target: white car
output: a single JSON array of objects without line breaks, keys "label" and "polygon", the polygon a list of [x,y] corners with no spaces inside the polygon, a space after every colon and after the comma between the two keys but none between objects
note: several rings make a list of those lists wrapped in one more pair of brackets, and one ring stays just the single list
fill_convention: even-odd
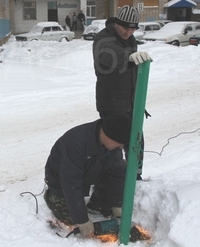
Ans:
[{"label": "white car", "polygon": [[71,41],[74,37],[74,32],[64,30],[63,27],[56,22],[40,22],[32,28],[30,32],[22,34],[16,35],[15,37],[17,41],[31,41],[35,40],[52,41],[63,41],[61,40]]},{"label": "white car", "polygon": [[171,20],[155,20],[155,22],[159,23],[161,27],[162,27],[167,24],[173,21]]},{"label": "white car", "polygon": [[101,31],[101,30],[105,28],[105,25],[106,19],[101,19],[103,20],[93,20],[91,23],[91,25],[87,26],[82,35],[84,40],[94,40],[94,37],[95,39],[97,33]]},{"label": "white car", "polygon": [[165,43],[170,44],[177,46],[184,46],[189,45],[189,40],[191,37],[200,35],[200,22],[184,21],[179,21],[175,22],[172,22],[167,24],[161,28],[158,32],[146,35],[142,38],[146,41],[153,41]]},{"label": "white car", "polygon": [[133,34],[137,41],[138,40],[142,40],[144,35],[147,34],[156,32],[161,29],[161,25],[159,23],[155,22],[140,22],[138,25],[139,28],[133,33],[135,34]]}]

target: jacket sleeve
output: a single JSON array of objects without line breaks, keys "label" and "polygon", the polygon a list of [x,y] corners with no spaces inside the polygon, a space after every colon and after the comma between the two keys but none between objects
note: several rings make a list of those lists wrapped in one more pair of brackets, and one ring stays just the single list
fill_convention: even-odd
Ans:
[{"label": "jacket sleeve", "polygon": [[77,148],[75,139],[73,142],[73,140],[69,143],[68,141],[66,145],[63,145],[62,149],[60,173],[60,179],[63,192],[68,208],[69,212],[74,224],[79,224],[87,222],[89,220],[85,204],[84,197],[83,181],[84,169],[84,154],[85,150],[83,145],[79,142],[79,147]]},{"label": "jacket sleeve", "polygon": [[[127,66],[131,67],[135,66],[134,63],[129,63],[129,59],[130,53],[131,55],[133,51],[133,47],[126,47],[126,48],[120,45],[120,43],[115,36],[110,36],[106,37],[102,36],[103,37],[100,36],[95,39],[93,47],[93,51],[95,66],[98,70],[99,65],[104,67],[101,69],[106,69],[115,68],[120,69],[127,68]],[[137,50],[137,47],[134,49]]]},{"label": "jacket sleeve", "polygon": [[[114,157],[110,157],[113,158],[113,164],[110,168],[104,175],[104,185],[106,189],[106,196],[108,201],[110,205],[117,207],[121,207],[122,205],[124,188],[126,172],[126,161],[123,159],[121,150],[115,150]],[[107,161],[110,162],[112,161]]]},{"label": "jacket sleeve", "polygon": [[119,46],[115,43],[116,39],[116,37],[104,37],[104,38],[96,40],[94,44],[93,50],[95,66],[97,68],[100,66],[105,66],[102,68],[106,69],[106,67],[108,68],[112,68],[112,67],[116,68],[121,69],[125,66],[127,66],[128,60],[130,53],[129,51]]}]

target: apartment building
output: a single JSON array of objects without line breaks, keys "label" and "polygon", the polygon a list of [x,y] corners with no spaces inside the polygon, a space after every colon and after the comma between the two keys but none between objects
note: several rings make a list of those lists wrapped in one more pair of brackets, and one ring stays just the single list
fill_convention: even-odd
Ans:
[{"label": "apartment building", "polygon": [[[137,6],[140,11],[140,21],[142,22],[147,21],[151,21],[161,19],[169,19],[175,21],[184,20],[188,20],[200,21],[200,0],[143,0],[118,0],[114,5],[113,1],[106,0],[104,1],[96,1],[97,15],[97,19],[106,18],[109,16],[114,16],[119,8],[126,4]],[[112,4],[114,7],[113,9]]]},{"label": "apartment building", "polygon": [[66,15],[72,16],[75,11],[77,16],[81,9],[86,17],[86,25],[90,24],[93,19],[106,19],[112,16],[116,16],[118,9],[122,6],[126,4],[137,6],[140,11],[140,21],[152,21],[158,19],[170,19],[174,21],[181,20],[191,20],[200,21],[200,0],[59,0],[55,1],[43,0],[0,0],[0,44],[6,41],[11,33],[16,34],[29,31],[36,23],[44,21],[56,21],[63,26],[65,26],[65,19]]},{"label": "apartment building", "polygon": [[12,27],[13,25],[12,21],[13,17],[12,12],[13,14],[13,9],[12,0],[0,0],[0,45],[1,45],[7,41],[11,34]]}]

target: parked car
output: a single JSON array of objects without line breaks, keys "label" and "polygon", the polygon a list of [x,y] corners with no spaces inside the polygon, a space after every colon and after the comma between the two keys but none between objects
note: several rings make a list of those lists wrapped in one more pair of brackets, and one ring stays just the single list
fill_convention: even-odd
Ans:
[{"label": "parked car", "polygon": [[157,21],[160,25],[162,27],[167,24],[173,21],[171,20],[155,20],[156,23]]},{"label": "parked car", "polygon": [[200,22],[184,21],[179,21],[175,22],[172,22],[167,24],[161,28],[158,32],[146,35],[142,38],[147,41],[155,41],[170,44],[177,46],[184,46],[189,45],[189,40],[191,37],[200,35]]},{"label": "parked car", "polygon": [[189,44],[192,45],[198,46],[200,43],[200,36],[195,36],[189,39]]},{"label": "parked car", "polygon": [[64,30],[63,27],[56,22],[40,22],[32,28],[31,31],[23,34],[16,35],[15,37],[17,41],[31,41],[35,40],[52,41],[63,41],[61,40],[71,41],[74,37],[74,32]]},{"label": "parked car", "polygon": [[103,20],[93,20],[91,23],[91,25],[87,26],[82,35],[84,40],[94,40],[94,37],[95,39],[97,33],[101,31],[101,30],[106,27],[105,26],[106,19],[101,19]]},{"label": "parked car", "polygon": [[161,29],[161,27],[159,23],[155,22],[140,22],[138,25],[139,28],[134,32],[134,37],[135,35],[136,40],[142,40],[143,36],[146,34],[152,33],[156,32]]}]

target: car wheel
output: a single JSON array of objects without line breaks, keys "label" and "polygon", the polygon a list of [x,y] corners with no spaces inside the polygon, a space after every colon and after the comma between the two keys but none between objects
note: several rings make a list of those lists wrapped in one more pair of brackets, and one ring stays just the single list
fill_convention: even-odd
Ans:
[{"label": "car wheel", "polygon": [[171,43],[171,44],[175,46],[180,46],[180,44],[178,40],[176,40]]},{"label": "car wheel", "polygon": [[70,41],[66,38],[68,37],[64,37],[62,38],[61,38],[60,42],[67,42],[65,41],[69,42]]}]

